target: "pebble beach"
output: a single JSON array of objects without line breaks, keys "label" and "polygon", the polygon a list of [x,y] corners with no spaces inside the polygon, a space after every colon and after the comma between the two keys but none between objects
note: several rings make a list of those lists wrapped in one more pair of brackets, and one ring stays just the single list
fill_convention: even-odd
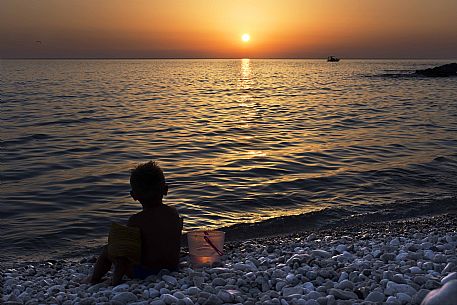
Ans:
[{"label": "pebble beach", "polygon": [[225,253],[217,267],[192,268],[184,254],[179,272],[162,271],[143,280],[128,280],[115,287],[109,285],[109,277],[103,282],[95,285],[81,284],[82,279],[91,273],[95,257],[91,256],[80,259],[51,260],[42,262],[28,262],[2,263],[1,286],[3,304],[59,304],[70,305],[113,304],[158,305],[169,304],[192,305],[246,304],[255,305],[317,305],[386,304],[398,305],[413,304],[440,305],[457,304],[457,214],[444,215],[340,227],[228,242],[224,246]]}]

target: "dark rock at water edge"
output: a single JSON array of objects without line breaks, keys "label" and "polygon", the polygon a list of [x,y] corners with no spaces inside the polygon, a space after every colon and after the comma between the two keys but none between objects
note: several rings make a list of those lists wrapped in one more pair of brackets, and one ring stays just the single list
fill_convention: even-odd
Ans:
[{"label": "dark rock at water edge", "polygon": [[414,73],[421,75],[431,77],[442,77],[457,76],[457,63],[449,63],[451,64],[447,64],[432,68],[425,69],[421,70],[416,70],[416,72]]}]

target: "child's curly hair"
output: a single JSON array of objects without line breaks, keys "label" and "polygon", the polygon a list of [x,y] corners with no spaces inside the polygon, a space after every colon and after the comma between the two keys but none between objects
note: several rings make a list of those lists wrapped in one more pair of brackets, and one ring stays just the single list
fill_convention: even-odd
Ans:
[{"label": "child's curly hair", "polygon": [[155,197],[162,196],[164,192],[165,184],[165,179],[163,171],[157,163],[153,161],[148,161],[150,162],[139,164],[138,166],[131,170],[130,182],[132,190],[135,194],[140,196],[145,199]]}]

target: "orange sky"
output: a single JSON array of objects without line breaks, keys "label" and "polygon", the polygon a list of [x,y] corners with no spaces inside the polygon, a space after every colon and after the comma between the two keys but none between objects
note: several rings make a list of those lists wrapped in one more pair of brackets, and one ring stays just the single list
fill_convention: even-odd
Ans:
[{"label": "orange sky", "polygon": [[[71,57],[108,58],[145,57],[175,57],[238,58],[242,57],[287,58],[321,58],[332,54],[346,58],[457,58],[457,0],[248,0],[127,0],[0,0],[0,56],[4,58],[15,57]],[[251,34],[251,42],[243,43],[240,38],[243,33]]]}]

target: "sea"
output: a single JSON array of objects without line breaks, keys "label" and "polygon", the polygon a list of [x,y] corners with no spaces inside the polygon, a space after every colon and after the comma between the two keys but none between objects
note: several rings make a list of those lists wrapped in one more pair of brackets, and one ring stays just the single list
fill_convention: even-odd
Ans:
[{"label": "sea", "polygon": [[129,175],[132,168],[143,161],[157,161],[163,169],[170,188],[164,202],[175,207],[184,219],[184,231],[234,227],[281,218],[285,223],[295,215],[313,215],[313,222],[329,224],[345,217],[361,215],[399,215],[440,213],[457,206],[457,78],[430,78],[414,75],[413,71],[448,63],[452,60],[344,60],[331,64],[324,60],[284,59],[197,59],[139,60],[0,60],[0,136],[1,140],[0,191],[0,258],[4,261],[37,259],[87,253],[106,243],[111,222],[125,223],[129,216],[141,210],[141,206],[130,197]]}]

